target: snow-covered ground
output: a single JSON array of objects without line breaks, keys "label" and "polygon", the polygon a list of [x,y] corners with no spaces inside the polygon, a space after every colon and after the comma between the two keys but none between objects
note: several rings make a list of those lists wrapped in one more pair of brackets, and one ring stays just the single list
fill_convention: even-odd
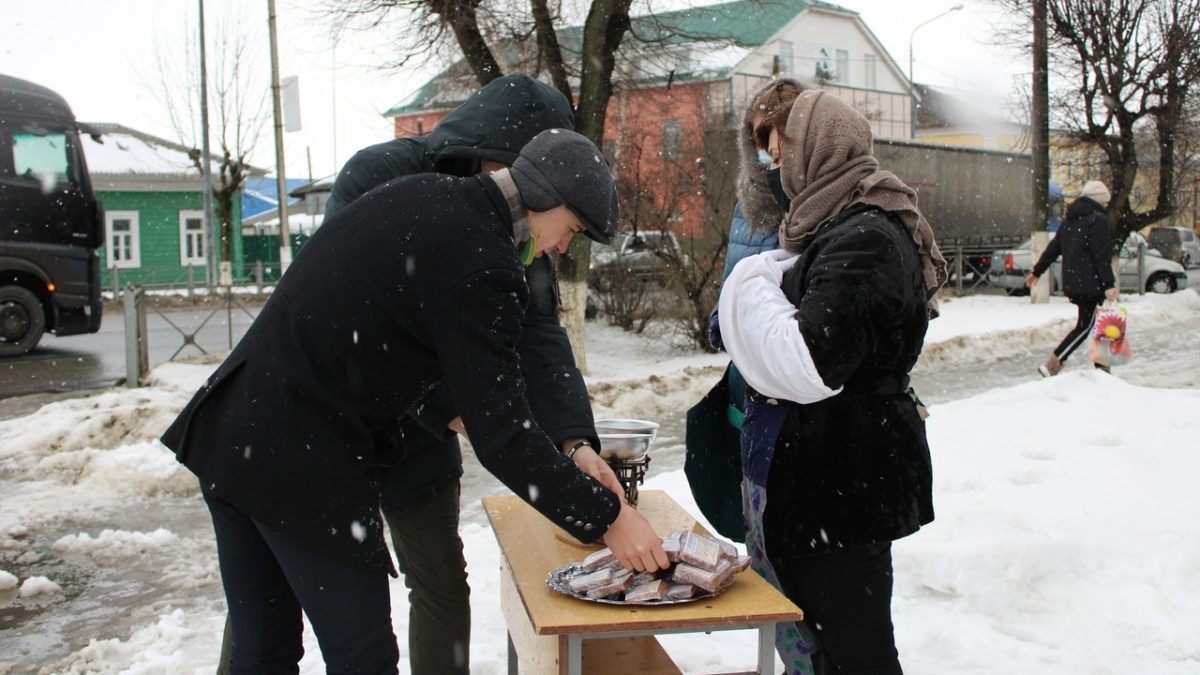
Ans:
[{"label": "snow-covered ground", "polygon": [[[1029,381],[931,405],[929,432],[934,459],[936,522],[895,545],[896,580],[894,614],[901,657],[908,673],[1200,673],[1200,473],[1200,350],[1193,339],[1180,339],[1177,351],[1152,354],[1156,364],[1137,360],[1137,336],[1200,318],[1200,296],[1188,290],[1174,295],[1127,297],[1136,361],[1110,376],[1090,370],[1081,354],[1059,378],[1037,380],[1030,362]],[[0,673],[213,673],[224,612],[210,531],[194,480],[155,439],[213,367],[169,364],[156,368],[150,388],[118,389],[47,405],[31,415],[0,422]],[[664,340],[595,325],[588,327],[590,379],[597,415],[676,419],[713,384],[725,362],[723,356],[680,352]],[[935,382],[938,370],[1049,350],[1073,320],[1074,308],[1060,299],[1039,306],[1022,299],[981,296],[943,302],[943,317],[932,324],[920,371]],[[498,548],[474,504],[464,504],[464,536],[473,591],[472,672],[505,673],[505,629],[498,602]],[[686,672],[748,669],[755,659],[752,634],[675,635],[663,641]],[[698,515],[681,470],[652,470],[645,487],[665,490]],[[400,638],[401,672],[407,672],[404,583],[392,581],[393,618]],[[308,633],[302,673],[324,672],[315,638]]]}]

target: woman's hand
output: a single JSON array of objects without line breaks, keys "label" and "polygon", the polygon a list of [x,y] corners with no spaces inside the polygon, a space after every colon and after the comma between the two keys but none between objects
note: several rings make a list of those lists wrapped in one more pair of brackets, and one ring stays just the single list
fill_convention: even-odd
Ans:
[{"label": "woman's hand", "polygon": [[612,551],[624,568],[639,571],[655,571],[668,568],[670,563],[662,546],[661,539],[642,515],[624,502],[623,495],[620,513],[604,536],[604,542]]}]

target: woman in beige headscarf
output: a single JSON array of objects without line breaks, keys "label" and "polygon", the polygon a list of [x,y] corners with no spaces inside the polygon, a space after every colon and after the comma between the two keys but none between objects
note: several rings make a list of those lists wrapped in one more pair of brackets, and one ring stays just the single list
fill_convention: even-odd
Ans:
[{"label": "woman in beige headscarf", "polygon": [[933,295],[945,280],[946,266],[911,188],[879,166],[873,154],[868,120],[828,92],[810,89],[763,120],[755,132],[760,143],[780,156],[782,188],[790,202],[780,228],[781,250],[748,257],[736,266],[723,288],[718,313],[722,342],[751,388],[751,398],[779,407],[783,420],[778,434],[743,450],[747,475],[760,474],[762,525],[766,551],[787,595],[805,611],[805,622],[817,635],[816,672],[901,673],[890,615],[892,584],[891,543],[932,520],[931,465],[921,407],[910,387],[908,374],[920,354],[929,317],[937,315]]}]

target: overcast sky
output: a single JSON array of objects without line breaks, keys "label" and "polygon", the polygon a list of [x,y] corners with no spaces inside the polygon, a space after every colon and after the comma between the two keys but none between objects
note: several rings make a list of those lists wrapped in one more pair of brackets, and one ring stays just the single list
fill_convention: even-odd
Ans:
[{"label": "overcast sky", "polygon": [[[62,93],[82,121],[115,122],[167,138],[174,137],[169,117],[151,91],[160,80],[155,62],[160,51],[168,58],[184,59],[179,44],[196,27],[199,0],[0,0],[0,73],[34,81]],[[307,177],[310,154],[314,178],[330,174],[359,147],[391,138],[391,123],[379,115],[425,81],[437,68],[410,67],[398,72],[383,72],[376,67],[387,58],[389,36],[383,31],[361,31],[343,35],[335,50],[330,30],[308,10],[320,0],[277,0],[281,76],[299,76],[303,130],[285,134],[285,150],[289,177]],[[1006,97],[1013,89],[1015,80],[1031,70],[1025,57],[988,46],[997,14],[986,1],[963,0],[964,7],[918,29],[913,40],[915,81],[955,87],[984,96]],[[907,71],[910,34],[917,25],[951,8],[956,0],[844,0],[841,5],[858,12],[901,68]],[[266,0],[204,0],[210,52],[213,48],[215,21],[237,1],[244,23],[261,38],[262,78],[270,73],[266,44]],[[269,128],[258,144],[252,160],[262,167],[274,166],[273,142]]]}]

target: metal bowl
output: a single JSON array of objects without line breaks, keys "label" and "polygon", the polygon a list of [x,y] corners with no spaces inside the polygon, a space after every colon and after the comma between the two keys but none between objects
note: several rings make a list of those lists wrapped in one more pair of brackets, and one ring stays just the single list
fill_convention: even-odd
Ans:
[{"label": "metal bowl", "polygon": [[595,425],[601,444],[600,458],[607,460],[636,460],[646,456],[656,436],[659,425],[651,421],[631,419],[597,419]]}]

